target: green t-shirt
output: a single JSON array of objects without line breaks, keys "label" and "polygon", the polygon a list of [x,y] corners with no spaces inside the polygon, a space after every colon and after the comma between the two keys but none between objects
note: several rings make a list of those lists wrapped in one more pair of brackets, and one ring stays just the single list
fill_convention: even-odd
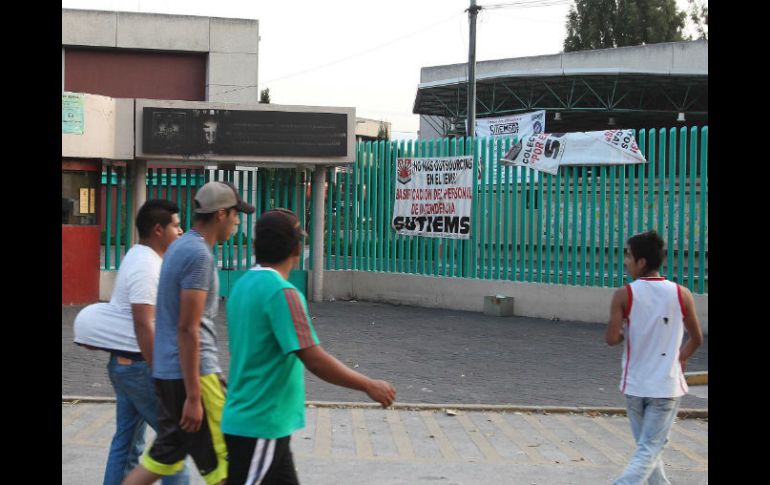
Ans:
[{"label": "green t-shirt", "polygon": [[257,266],[242,276],[231,291],[227,304],[227,314],[230,360],[227,395],[222,417],[221,429],[224,433],[253,438],[275,439],[287,436],[305,425],[305,400],[304,365],[294,352],[319,344],[308,314],[305,298],[294,286],[274,270]]}]

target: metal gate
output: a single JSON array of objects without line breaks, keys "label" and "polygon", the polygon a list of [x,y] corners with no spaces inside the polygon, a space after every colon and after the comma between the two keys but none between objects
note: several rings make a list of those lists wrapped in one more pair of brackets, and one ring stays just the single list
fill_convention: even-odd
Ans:
[{"label": "metal gate", "polygon": [[[239,231],[228,240],[215,245],[214,252],[219,270],[220,296],[226,298],[236,281],[254,264],[253,247],[253,227],[260,214],[267,210],[278,207],[288,208],[296,213],[305,229],[311,234],[312,227],[308,228],[311,190],[310,171],[297,169],[255,168],[232,170],[213,169],[147,168],[147,199],[161,198],[174,201],[180,208],[180,220],[185,232],[192,227],[192,210],[195,191],[208,181],[228,181],[236,186],[242,199],[256,207],[255,214],[240,214]],[[115,270],[119,268],[121,259],[130,246],[130,230],[133,223],[132,209],[130,165],[120,162],[105,163],[102,175],[102,239],[101,270]],[[305,242],[299,267],[290,274],[290,281],[305,295],[307,288],[307,273],[310,265],[308,247],[310,236]]]}]

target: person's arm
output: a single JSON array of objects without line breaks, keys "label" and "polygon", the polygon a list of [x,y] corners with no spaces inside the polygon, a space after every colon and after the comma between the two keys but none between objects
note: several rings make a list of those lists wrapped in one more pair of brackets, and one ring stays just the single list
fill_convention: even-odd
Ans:
[{"label": "person's arm", "polygon": [[296,351],[297,356],[301,359],[307,369],[315,375],[329,383],[365,392],[374,401],[379,402],[385,409],[392,404],[396,395],[394,387],[386,381],[372,379],[349,368],[327,352],[318,344]]},{"label": "person's arm", "polygon": [[690,290],[680,285],[679,290],[684,305],[685,313],[683,320],[685,328],[688,334],[688,339],[684,346],[680,351],[679,355],[679,359],[682,370],[684,372],[689,358],[703,342],[703,337],[699,321],[697,315],[694,302],[694,298]]},{"label": "person's arm", "polygon": [[152,365],[154,337],[154,328],[155,306],[147,304],[132,304],[131,307],[135,334],[140,351],[146,361],[151,368]]},{"label": "person's arm", "polygon": [[626,286],[616,290],[613,296],[610,311],[610,316],[606,332],[606,343],[611,346],[617,345],[623,341],[623,323],[625,319],[625,313],[628,302],[628,296]]},{"label": "person's arm", "polygon": [[200,323],[206,302],[207,291],[199,289],[182,289],[180,294],[178,336],[179,359],[185,386],[186,396],[180,426],[185,432],[197,432],[202,422],[203,412],[200,387]]}]

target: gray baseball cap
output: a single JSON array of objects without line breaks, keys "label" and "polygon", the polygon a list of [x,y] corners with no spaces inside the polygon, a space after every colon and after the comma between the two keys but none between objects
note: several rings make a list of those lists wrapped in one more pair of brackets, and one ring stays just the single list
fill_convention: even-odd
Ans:
[{"label": "gray baseball cap", "polygon": [[195,193],[195,202],[196,204],[195,213],[211,213],[224,208],[234,208],[243,213],[250,214],[255,212],[255,207],[243,201],[239,195],[236,188],[232,184],[225,182],[212,181],[205,184]]}]

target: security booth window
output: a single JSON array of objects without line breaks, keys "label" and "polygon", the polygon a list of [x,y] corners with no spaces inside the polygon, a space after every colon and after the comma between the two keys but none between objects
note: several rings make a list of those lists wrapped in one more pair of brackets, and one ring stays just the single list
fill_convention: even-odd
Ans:
[{"label": "security booth window", "polygon": [[97,225],[98,196],[99,180],[100,173],[95,171],[62,171],[62,224],[71,225]]}]

